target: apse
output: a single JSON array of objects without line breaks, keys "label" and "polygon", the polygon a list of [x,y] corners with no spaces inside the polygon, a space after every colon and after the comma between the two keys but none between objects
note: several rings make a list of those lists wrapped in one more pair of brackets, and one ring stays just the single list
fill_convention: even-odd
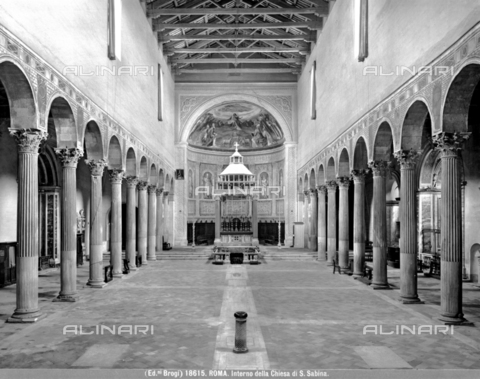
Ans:
[{"label": "apse", "polygon": [[217,105],[207,110],[196,120],[193,128],[188,140],[189,144],[196,147],[218,150],[228,149],[230,150],[237,144],[241,150],[257,150],[271,148],[281,145],[285,140],[283,133],[276,119],[266,109],[255,104],[243,101],[232,101]]}]

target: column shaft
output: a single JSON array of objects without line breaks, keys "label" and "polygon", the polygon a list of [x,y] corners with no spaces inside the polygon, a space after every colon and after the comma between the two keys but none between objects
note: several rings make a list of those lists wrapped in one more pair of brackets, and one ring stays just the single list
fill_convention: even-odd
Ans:
[{"label": "column shaft", "polygon": [[336,197],[337,184],[336,181],[331,181],[327,183],[328,193],[328,214],[327,237],[327,252],[328,256],[327,263],[328,267],[333,265],[333,260],[335,257],[337,249],[337,233],[336,226],[337,222]]},{"label": "column shaft", "polygon": [[86,284],[94,288],[101,288],[105,286],[103,270],[103,255],[104,251],[103,238],[102,195],[103,197],[102,184],[102,178],[104,169],[108,163],[102,159],[97,161],[90,160],[86,162],[90,166],[91,174],[91,199],[90,204],[91,208],[90,239],[90,244],[89,279]]},{"label": "column shaft", "polygon": [[61,287],[59,295],[54,301],[76,301],[78,297],[76,289],[77,269],[76,233],[77,229],[76,202],[76,171],[78,160],[83,154],[83,150],[72,148],[55,149],[62,163],[63,169],[62,194],[63,194],[61,208],[62,215],[61,220],[62,224],[61,253],[61,260],[60,279]]},{"label": "column shaft", "polygon": [[348,267],[349,249],[349,196],[348,191],[350,183],[350,177],[339,177],[337,181],[339,188],[339,245],[338,249],[339,255],[339,264],[341,272],[345,272]]},{"label": "column shaft", "polygon": [[448,324],[458,324],[467,322],[463,317],[462,302],[462,221],[461,198],[461,179],[459,165],[459,151],[462,147],[464,141],[469,137],[469,133],[443,133],[434,137],[434,145],[441,153],[442,176],[441,220],[442,225],[441,236],[442,240],[441,247],[441,315],[440,320]]},{"label": "column shaft", "polygon": [[366,170],[355,170],[351,172],[354,182],[354,260],[353,277],[362,277],[365,263],[365,184]]},{"label": "column shaft", "polygon": [[324,262],[327,249],[327,239],[326,204],[326,199],[327,187],[323,185],[318,187],[318,233],[318,255],[317,259]]},{"label": "column shaft", "polygon": [[401,227],[400,250],[400,300],[406,304],[420,302],[417,292],[417,230],[416,207],[416,191],[417,187],[415,170],[418,153],[413,151],[400,151],[394,154],[401,166],[400,206],[400,223]]},{"label": "column shaft", "polygon": [[124,177],[124,172],[120,170],[112,170],[110,173],[110,178],[112,189],[110,229],[111,229],[110,236],[111,263],[113,267],[113,276],[117,278],[123,278],[122,261],[122,215],[121,211],[122,197],[122,181]]},{"label": "column shaft", "polygon": [[304,201],[303,208],[304,228],[304,244],[305,248],[309,248],[310,242],[309,215],[309,191],[304,191]]},{"label": "column shaft", "polygon": [[126,177],[127,185],[127,195],[126,236],[126,257],[129,262],[129,268],[134,271],[137,270],[136,263],[136,257],[137,253],[136,244],[136,212],[137,200],[136,189],[139,181],[137,177],[133,176]]},{"label": "column shaft", "polygon": [[386,214],[386,177],[388,170],[388,162],[381,161],[371,162],[369,165],[372,170],[374,179],[373,198],[374,227],[373,244],[373,274],[372,287],[375,289],[389,289],[387,278],[387,237]]},{"label": "column shaft", "polygon": [[163,189],[161,188],[156,190],[157,202],[157,212],[156,217],[157,215],[156,236],[156,250],[158,251],[162,251],[163,249]]},{"label": "column shaft", "polygon": [[317,251],[317,221],[318,217],[317,196],[317,190],[313,188],[310,192],[311,215],[310,224],[310,249],[313,251]]},{"label": "column shaft", "polygon": [[148,219],[147,196],[147,190],[148,182],[144,181],[140,181],[137,187],[138,189],[138,233],[137,238],[138,254],[141,258],[141,265],[147,265],[147,235]]},{"label": "column shaft", "polygon": [[215,244],[220,243],[221,239],[221,234],[220,236],[221,228],[221,210],[220,197],[218,196],[216,197],[215,198]]},{"label": "column shaft", "polygon": [[152,185],[148,187],[148,249],[148,254],[147,259],[152,261],[156,260],[156,227],[157,215],[156,192],[157,187]]},{"label": "column shaft", "polygon": [[169,196],[168,198],[169,192],[165,190],[164,195],[164,209],[163,228],[163,233],[164,239],[166,242],[170,242],[168,237],[169,231],[169,223],[168,225],[169,219]]},{"label": "column shaft", "polygon": [[39,228],[38,221],[38,152],[40,143],[48,137],[46,133],[34,129],[26,130],[20,130],[10,129],[10,133],[16,140],[18,144],[18,192],[17,215],[17,236],[16,269],[17,276],[16,289],[16,308],[13,315],[9,318],[7,322],[35,322],[42,316],[38,304],[38,232]]},{"label": "column shaft", "polygon": [[252,241],[253,245],[257,245],[259,244],[258,233],[258,214],[257,216],[258,204],[257,197],[253,195],[252,204],[252,233],[253,231]]}]

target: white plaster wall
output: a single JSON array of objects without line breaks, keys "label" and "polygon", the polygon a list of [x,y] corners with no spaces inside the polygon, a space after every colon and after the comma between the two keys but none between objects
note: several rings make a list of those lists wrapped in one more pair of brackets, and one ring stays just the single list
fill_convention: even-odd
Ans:
[{"label": "white plaster wall", "polygon": [[[412,77],[408,74],[403,76],[363,76],[363,68],[370,65],[381,66],[386,74],[393,71],[396,66],[416,66],[427,65],[443,52],[478,22],[480,18],[480,3],[468,0],[453,1],[449,0],[389,0],[369,2],[369,55],[364,63],[359,63],[354,54],[354,43],[353,0],[337,0],[321,34],[298,81],[298,126],[299,156],[297,164],[301,167],[368,111]],[[317,119],[311,121],[309,108],[310,100],[310,69],[315,60],[317,67],[317,99],[316,103]]]},{"label": "white plaster wall", "polygon": [[[40,1],[22,0],[1,0],[0,5],[0,23],[61,73],[66,66],[78,67],[85,73],[94,72],[97,67],[147,66],[152,67],[154,76],[148,75],[94,75],[90,76],[66,75],[69,80],[147,146],[173,164],[175,151],[173,146],[174,132],[174,80],[160,49],[145,13],[143,2],[132,0],[123,0],[122,25],[122,55],[121,60],[110,61],[107,55],[107,17],[108,1],[88,0],[67,1],[63,0],[44,0]],[[164,72],[164,121],[160,122],[157,117],[157,63],[160,63]]]}]

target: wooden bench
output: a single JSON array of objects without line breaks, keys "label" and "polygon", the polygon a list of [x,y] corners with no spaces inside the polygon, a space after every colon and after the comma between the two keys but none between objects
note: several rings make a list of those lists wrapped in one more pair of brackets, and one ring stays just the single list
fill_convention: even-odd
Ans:
[{"label": "wooden bench", "polygon": [[135,259],[135,261],[136,267],[140,267],[142,264],[142,257],[141,255],[137,255]]},{"label": "wooden bench", "polygon": [[129,263],[131,262],[127,259],[123,259],[124,267],[123,274],[129,274],[130,270]]},{"label": "wooden bench", "polygon": [[373,273],[373,269],[372,267],[365,264],[363,273],[363,277],[367,277],[370,280],[372,280]]},{"label": "wooden bench", "polygon": [[170,244],[171,243],[164,242],[163,245],[163,250],[171,250],[172,248]]},{"label": "wooden bench", "polygon": [[104,267],[105,283],[107,283],[112,280],[113,280],[113,267],[112,265],[108,265]]}]

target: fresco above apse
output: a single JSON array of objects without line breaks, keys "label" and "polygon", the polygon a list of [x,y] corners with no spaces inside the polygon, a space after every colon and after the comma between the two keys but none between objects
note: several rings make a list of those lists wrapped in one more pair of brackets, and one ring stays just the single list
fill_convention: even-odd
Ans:
[{"label": "fresco above apse", "polygon": [[193,146],[217,149],[229,149],[234,147],[235,143],[238,143],[240,149],[258,149],[274,147],[283,144],[284,140],[284,135],[277,121],[268,111],[261,107],[254,104],[242,101],[237,101],[233,102],[229,102],[218,105],[204,112],[196,121],[188,139],[188,143]]}]

